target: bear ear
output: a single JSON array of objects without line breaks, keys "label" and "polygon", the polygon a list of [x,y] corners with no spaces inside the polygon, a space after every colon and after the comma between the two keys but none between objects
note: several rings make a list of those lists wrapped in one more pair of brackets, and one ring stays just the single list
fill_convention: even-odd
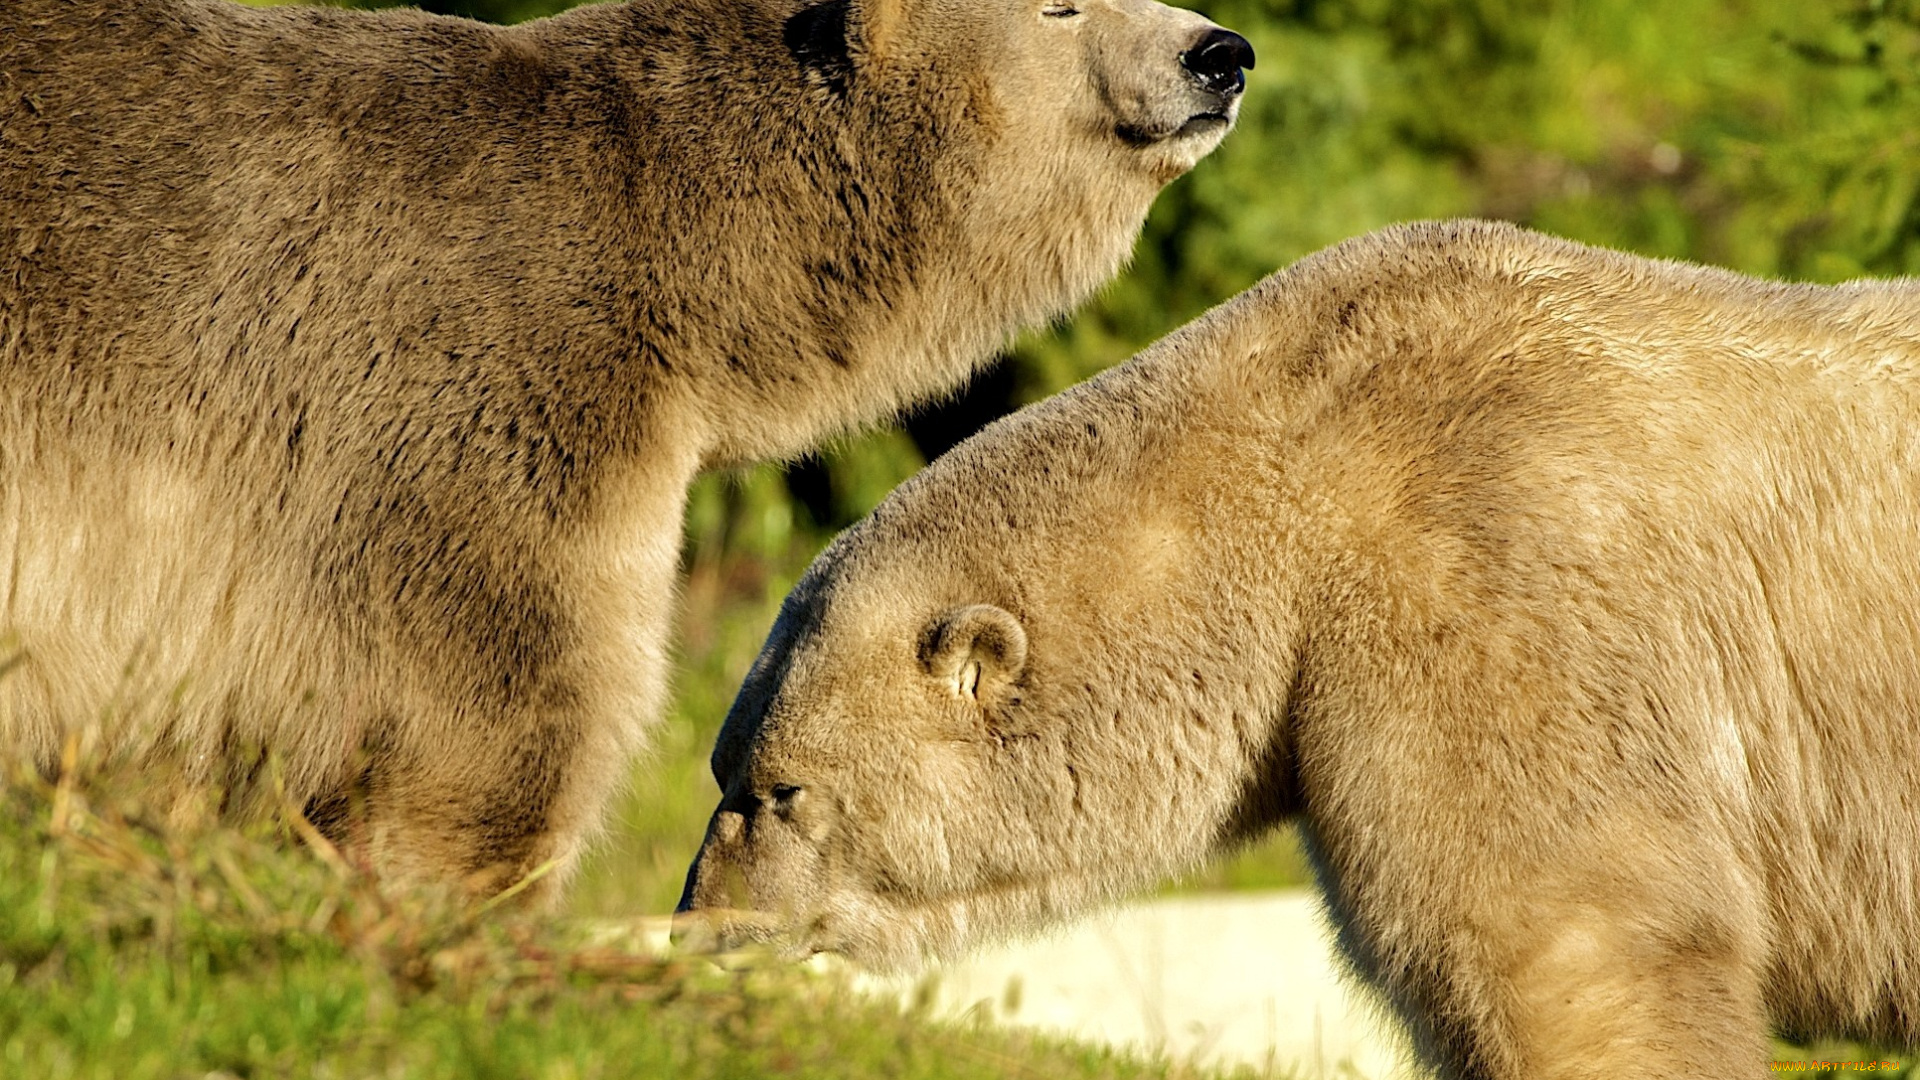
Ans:
[{"label": "bear ear", "polygon": [[934,619],[922,639],[921,660],[929,674],[947,685],[956,696],[979,702],[992,699],[1023,674],[1027,658],[1027,637],[1020,623],[1010,612],[992,605],[980,604],[957,608]]},{"label": "bear ear", "polygon": [[848,16],[850,0],[821,0],[803,7],[787,19],[783,28],[783,43],[799,66],[822,81],[837,94],[845,94],[852,69]]},{"label": "bear ear", "polygon": [[786,20],[783,29],[783,42],[797,63],[822,81],[835,92],[844,96],[853,73],[856,50],[869,59],[886,54],[904,18],[903,0],[820,0],[806,4]]}]

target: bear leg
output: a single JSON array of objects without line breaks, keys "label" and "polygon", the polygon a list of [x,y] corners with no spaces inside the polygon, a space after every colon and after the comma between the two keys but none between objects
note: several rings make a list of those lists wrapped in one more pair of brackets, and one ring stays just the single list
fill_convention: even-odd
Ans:
[{"label": "bear leg", "polygon": [[488,897],[519,885],[520,901],[540,908],[552,904],[563,892],[586,843],[604,819],[604,811],[625,778],[628,756],[606,725],[595,725],[589,716],[570,710],[555,715],[491,718],[484,724],[419,724],[420,745],[394,747],[371,762],[352,801],[359,805],[326,831],[360,848],[380,877],[403,883],[455,882],[471,896]]}]

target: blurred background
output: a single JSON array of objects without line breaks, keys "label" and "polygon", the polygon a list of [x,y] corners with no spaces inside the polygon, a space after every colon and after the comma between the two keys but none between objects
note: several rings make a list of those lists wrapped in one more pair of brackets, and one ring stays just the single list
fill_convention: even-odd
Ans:
[{"label": "blurred background", "polygon": [[[1591,243],[1778,277],[1826,282],[1920,270],[1920,2],[1882,0],[1215,0],[1191,5],[1249,38],[1258,51],[1238,128],[1218,151],[1161,196],[1127,274],[1067,324],[1026,338],[954,398],[799,461],[702,479],[690,500],[674,704],[575,897],[582,913],[612,915],[669,910],[717,794],[704,761],[714,733],[788,586],[823,543],[928,460],[995,417],[1093,374],[1292,260],[1340,239],[1403,219],[1466,215],[1500,218]],[[1273,886],[1304,880],[1292,837],[1281,835],[1176,888]],[[565,0],[426,0],[424,8],[506,23],[553,13]]]}]

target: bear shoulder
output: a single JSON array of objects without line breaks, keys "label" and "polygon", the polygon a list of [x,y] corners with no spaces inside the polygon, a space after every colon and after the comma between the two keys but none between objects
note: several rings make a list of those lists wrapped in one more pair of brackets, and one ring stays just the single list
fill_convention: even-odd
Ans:
[{"label": "bear shoulder", "polygon": [[[1351,377],[1406,362],[1472,359],[1475,364],[1503,363],[1520,354],[1548,367],[1594,373],[1603,366],[1643,377],[1681,365],[1700,371],[1810,359],[1830,373],[1877,366],[1885,374],[1887,356],[1920,357],[1920,336],[1910,320],[1920,287],[1913,279],[1861,281],[1835,286],[1781,282],[1707,266],[1646,257],[1561,239],[1499,221],[1446,220],[1399,224],[1345,241],[1286,267],[1150,348],[1143,356],[1182,357],[1176,365],[1226,383],[1235,396],[1274,390],[1295,394],[1298,380]],[[1469,364],[1435,369],[1441,378],[1476,378]]]}]

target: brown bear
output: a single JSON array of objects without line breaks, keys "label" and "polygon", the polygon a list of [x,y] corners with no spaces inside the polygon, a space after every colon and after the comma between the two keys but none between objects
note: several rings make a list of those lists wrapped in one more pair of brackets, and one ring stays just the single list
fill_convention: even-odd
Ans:
[{"label": "brown bear", "polygon": [[1788,285],[1593,249],[1504,226],[1467,222],[1390,228],[1300,262],[1105,375],[994,425],[920,473],[826,551],[789,598],[712,753],[723,796],[681,902],[689,922],[889,965],[1061,917],[1179,871],[1291,818],[1300,821],[1346,955],[1409,1023],[1433,1068],[1450,1079],[1764,1076],[1768,1030],[1920,1041],[1920,282]]},{"label": "brown bear", "polygon": [[506,29],[409,11],[247,8],[220,0],[8,0],[0,6],[0,731],[11,754],[52,770],[70,740],[120,761],[170,763],[185,789],[217,789],[234,815],[281,791],[331,835],[353,827],[386,872],[495,887],[542,867],[561,881],[660,706],[684,491],[697,471],[785,454],[957,383],[1015,330],[1057,316],[1118,270],[1157,191],[1214,146],[1234,119],[1250,47],[1196,14],[1138,0],[631,0]]}]

